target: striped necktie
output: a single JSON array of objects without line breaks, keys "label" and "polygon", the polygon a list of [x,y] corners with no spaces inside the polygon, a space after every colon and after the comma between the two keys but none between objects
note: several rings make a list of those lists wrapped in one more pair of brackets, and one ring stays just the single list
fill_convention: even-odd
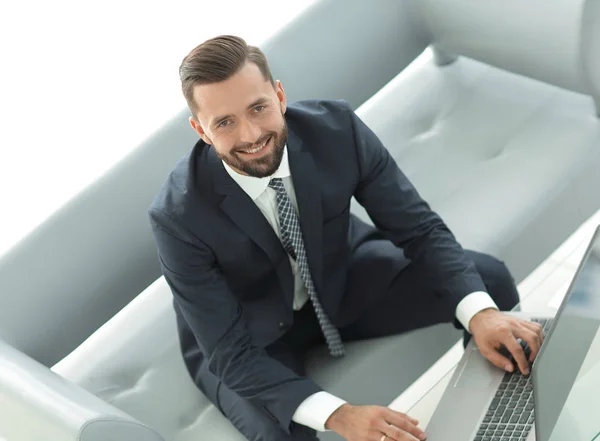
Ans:
[{"label": "striped necktie", "polygon": [[332,356],[340,356],[344,355],[344,347],[338,331],[330,321],[318,298],[310,272],[302,233],[298,217],[294,208],[287,194],[281,178],[273,178],[268,185],[276,191],[276,196],[282,243],[287,252],[296,260],[303,281],[308,294],[313,306],[321,328]]}]

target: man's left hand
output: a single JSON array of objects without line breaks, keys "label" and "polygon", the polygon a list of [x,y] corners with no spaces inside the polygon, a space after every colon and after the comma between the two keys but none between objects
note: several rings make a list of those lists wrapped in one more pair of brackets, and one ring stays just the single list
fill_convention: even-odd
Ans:
[{"label": "man's left hand", "polygon": [[528,343],[531,350],[530,363],[534,360],[538,353],[544,338],[541,325],[514,317],[493,309],[486,309],[476,314],[469,323],[470,330],[480,352],[491,362],[498,367],[509,372],[513,372],[513,365],[509,359],[497,352],[503,345],[512,354],[522,374],[529,375],[529,364],[522,347],[517,340],[517,337]]}]

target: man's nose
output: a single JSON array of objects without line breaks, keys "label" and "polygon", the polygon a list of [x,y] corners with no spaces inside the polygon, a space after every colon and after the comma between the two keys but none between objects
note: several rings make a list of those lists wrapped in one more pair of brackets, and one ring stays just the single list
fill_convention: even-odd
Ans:
[{"label": "man's nose", "polygon": [[240,132],[239,134],[241,143],[248,143],[253,144],[259,139],[261,135],[261,131],[259,127],[254,124],[250,121],[246,120],[242,120],[240,123]]}]

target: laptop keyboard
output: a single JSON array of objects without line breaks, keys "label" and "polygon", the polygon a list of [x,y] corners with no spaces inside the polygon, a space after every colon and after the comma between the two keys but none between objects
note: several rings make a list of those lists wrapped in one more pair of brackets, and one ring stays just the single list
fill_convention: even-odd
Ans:
[{"label": "laptop keyboard", "polygon": [[[509,441],[526,440],[533,426],[534,420],[534,409],[533,384],[530,376],[525,377],[516,369],[513,373],[506,372],[500,385],[486,413],[473,441]],[[554,319],[532,319],[531,321],[541,324],[545,334],[550,328]],[[530,349],[525,345],[526,356],[529,357]]]}]

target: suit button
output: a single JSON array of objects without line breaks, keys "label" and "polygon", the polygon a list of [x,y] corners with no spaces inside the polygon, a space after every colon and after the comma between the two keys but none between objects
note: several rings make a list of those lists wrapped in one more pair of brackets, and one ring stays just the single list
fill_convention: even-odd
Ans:
[{"label": "suit button", "polygon": [[288,329],[287,328],[287,327],[285,323],[284,322],[280,322],[279,324],[279,328],[282,330]]}]

